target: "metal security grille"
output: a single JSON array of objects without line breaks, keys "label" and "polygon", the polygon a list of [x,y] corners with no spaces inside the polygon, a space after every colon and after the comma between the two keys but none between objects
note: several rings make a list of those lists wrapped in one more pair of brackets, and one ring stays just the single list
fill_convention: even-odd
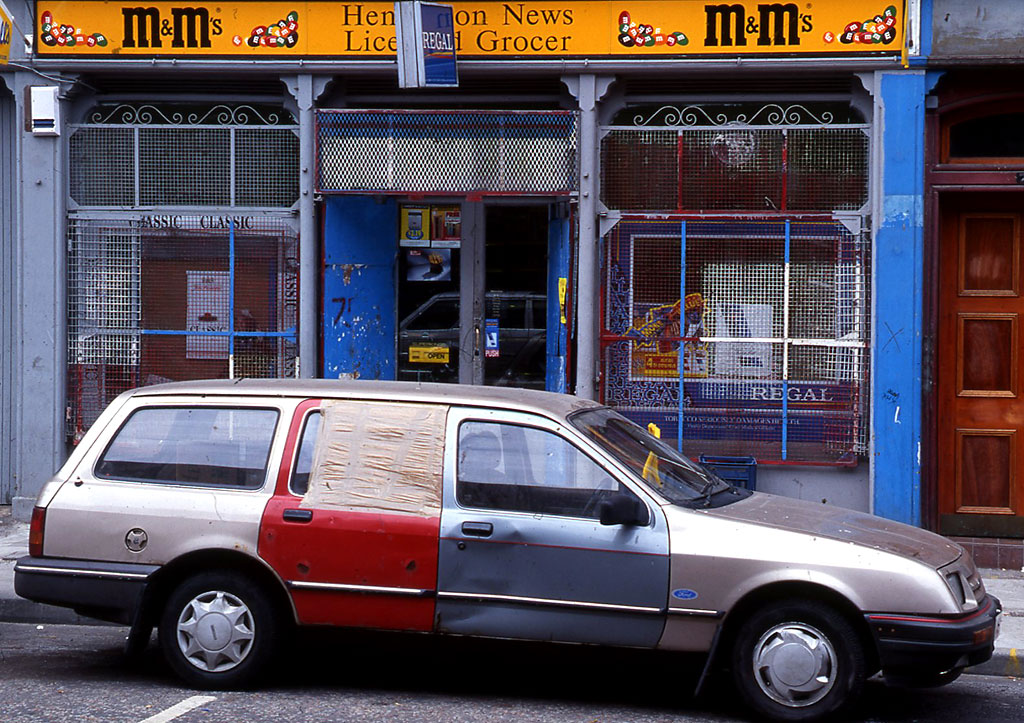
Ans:
[{"label": "metal security grille", "polygon": [[317,112],[318,191],[328,193],[455,193],[568,195],[578,190],[577,116],[566,111],[411,111],[329,110]]},{"label": "metal security grille", "polygon": [[626,211],[729,211],[762,212],[859,210],[868,199],[869,125],[861,123],[836,123],[831,112],[814,113],[803,106],[770,104],[745,113],[692,106],[684,108],[665,106],[626,117],[632,124],[605,126],[601,150],[601,200],[608,209]]},{"label": "metal security grille", "polygon": [[298,201],[298,127],[292,118],[280,108],[247,105],[145,104],[98,105],[89,115],[86,123],[72,126],[70,142],[70,197],[79,207],[186,206],[266,207],[289,208]]},{"label": "metal security grille", "polygon": [[240,217],[237,223],[210,216],[173,216],[173,222],[155,228],[152,217],[137,220],[85,219],[73,217],[69,220],[68,259],[69,394],[68,433],[77,439],[116,395],[132,387],[168,381],[206,378],[295,376],[297,369],[298,236],[273,218]]},{"label": "metal security grille", "polygon": [[866,452],[868,428],[870,246],[865,232],[854,233],[838,220],[661,218],[625,217],[606,238],[604,328],[602,333],[603,399],[641,423],[656,422],[664,438],[674,440],[687,454],[754,455],[759,461],[847,463]]}]

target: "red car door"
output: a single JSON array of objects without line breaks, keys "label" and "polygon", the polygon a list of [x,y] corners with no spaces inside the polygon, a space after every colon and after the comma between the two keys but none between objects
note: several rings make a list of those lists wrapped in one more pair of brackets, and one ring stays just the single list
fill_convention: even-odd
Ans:
[{"label": "red car door", "polygon": [[306,496],[316,439],[324,433],[320,400],[306,400],[297,407],[291,422],[274,495],[264,511],[259,538],[259,554],[287,584],[300,623],[402,630],[429,631],[434,625],[440,515],[399,514],[369,509],[332,509],[316,505]]}]

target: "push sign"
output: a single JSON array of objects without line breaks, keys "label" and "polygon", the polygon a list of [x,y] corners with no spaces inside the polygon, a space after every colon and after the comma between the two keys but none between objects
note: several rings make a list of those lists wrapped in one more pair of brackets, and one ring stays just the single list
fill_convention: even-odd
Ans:
[{"label": "push sign", "polygon": [[399,78],[399,86],[403,88],[430,87],[458,87],[456,59],[456,40],[453,8],[449,6],[418,1],[408,2],[395,2],[395,13]]},{"label": "push sign", "polygon": [[490,358],[500,357],[499,332],[499,320],[495,318],[489,318],[485,320],[485,357]]}]

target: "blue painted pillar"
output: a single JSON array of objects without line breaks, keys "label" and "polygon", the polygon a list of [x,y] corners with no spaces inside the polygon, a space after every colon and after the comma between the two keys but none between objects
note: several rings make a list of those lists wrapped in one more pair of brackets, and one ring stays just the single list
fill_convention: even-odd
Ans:
[{"label": "blue painted pillar", "polygon": [[873,466],[873,511],[877,515],[919,526],[921,522],[921,471],[920,457],[922,397],[921,383],[922,345],[924,158],[924,126],[926,79],[923,69],[875,73],[874,81],[875,110],[874,193],[874,331],[872,384]]}]

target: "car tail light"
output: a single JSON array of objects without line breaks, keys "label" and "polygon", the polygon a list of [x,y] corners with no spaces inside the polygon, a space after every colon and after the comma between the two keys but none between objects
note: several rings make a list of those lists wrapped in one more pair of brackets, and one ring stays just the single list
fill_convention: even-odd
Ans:
[{"label": "car tail light", "polygon": [[33,557],[43,557],[43,545],[46,508],[37,506],[33,509],[30,526],[29,537],[29,554]]}]

